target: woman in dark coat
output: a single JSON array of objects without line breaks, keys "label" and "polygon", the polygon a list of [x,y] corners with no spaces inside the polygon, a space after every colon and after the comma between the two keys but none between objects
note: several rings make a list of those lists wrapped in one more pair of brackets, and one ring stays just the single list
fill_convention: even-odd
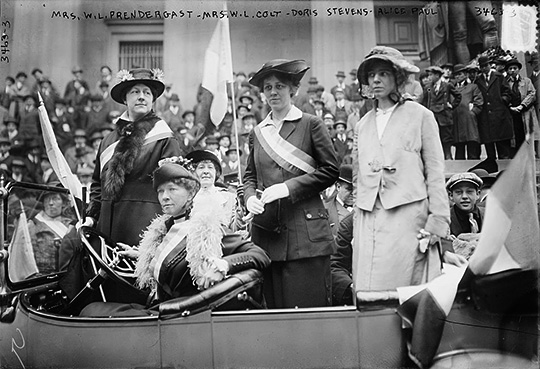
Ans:
[{"label": "woman in dark coat", "polygon": [[339,173],[335,151],[329,134],[321,119],[302,112],[292,104],[292,98],[298,90],[300,80],[309,68],[303,60],[292,61],[280,59],[268,62],[250,79],[250,83],[262,90],[271,109],[270,114],[252,131],[249,141],[250,152],[244,178],[246,207],[254,216],[252,223],[252,241],[270,254],[272,265],[265,273],[264,293],[268,306],[277,308],[322,306],[331,305],[330,256],[333,251],[334,243],[326,211],[319,194],[337,180]]},{"label": "woman in dark coat", "polygon": [[161,210],[156,194],[152,187],[151,173],[157,168],[159,159],[180,155],[180,148],[169,126],[152,111],[153,103],[164,90],[161,70],[136,69],[129,72],[124,70],[118,74],[120,82],[112,88],[111,95],[114,100],[127,106],[127,111],[123,113],[116,124],[116,129],[103,140],[98,151],[91,189],[91,199],[88,210],[89,224],[96,223],[97,229],[110,237],[113,241],[134,244],[138,243],[140,233]]}]

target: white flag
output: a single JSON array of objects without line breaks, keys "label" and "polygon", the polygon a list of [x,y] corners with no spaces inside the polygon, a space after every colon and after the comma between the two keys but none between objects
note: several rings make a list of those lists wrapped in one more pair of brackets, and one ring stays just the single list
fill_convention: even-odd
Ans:
[{"label": "white flag", "polygon": [[228,18],[225,17],[219,20],[206,51],[205,56],[202,85],[206,89],[213,94],[213,99],[210,111],[210,117],[214,125],[218,126],[221,122],[226,114],[228,101],[227,90],[227,82],[232,81],[232,58]]}]

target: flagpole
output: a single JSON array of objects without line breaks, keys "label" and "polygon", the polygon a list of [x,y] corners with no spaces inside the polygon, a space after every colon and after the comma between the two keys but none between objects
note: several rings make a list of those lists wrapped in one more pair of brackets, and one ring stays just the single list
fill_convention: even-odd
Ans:
[{"label": "flagpole", "polygon": [[239,186],[243,186],[240,160],[239,137],[238,133],[237,120],[237,116],[235,98],[235,94],[234,87],[233,85],[234,81],[230,81],[232,103],[233,117],[233,122],[235,138],[237,156],[238,164],[238,180]]}]

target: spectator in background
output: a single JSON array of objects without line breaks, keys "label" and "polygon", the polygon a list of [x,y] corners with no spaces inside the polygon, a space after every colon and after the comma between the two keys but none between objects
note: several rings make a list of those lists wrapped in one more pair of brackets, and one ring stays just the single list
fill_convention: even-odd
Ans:
[{"label": "spectator in background", "polygon": [[469,81],[468,76],[468,70],[466,66],[462,64],[455,65],[454,73],[456,80],[455,90],[462,95],[461,103],[453,110],[454,130],[455,160],[476,160],[480,159],[480,148],[477,117],[482,110],[484,103],[483,97],[477,85]]},{"label": "spectator in background", "polygon": [[172,83],[168,83],[165,85],[165,89],[163,93],[156,101],[154,105],[154,112],[155,110],[156,115],[161,116],[167,110],[169,106],[170,98],[171,98],[173,93],[172,90]]},{"label": "spectator in background", "polygon": [[73,114],[69,113],[67,107],[66,103],[64,99],[57,99],[55,102],[55,107],[53,112],[49,115],[52,126],[53,124],[53,129],[57,138],[58,143],[61,150],[63,153],[70,146],[73,144],[73,139],[72,135],[75,128]]},{"label": "spectator in background", "polygon": [[493,159],[506,159],[510,158],[511,140],[514,136],[512,120],[508,106],[511,99],[511,91],[508,83],[501,73],[491,70],[488,57],[484,56],[480,56],[478,62],[481,72],[475,82],[482,94],[484,101],[484,106],[478,118],[478,125],[480,138],[480,142],[484,144],[488,158]]},{"label": "spectator in background", "polygon": [[40,94],[43,100],[46,109],[49,115],[53,112],[55,107],[55,103],[60,97],[54,89],[48,77],[44,76],[38,82],[37,90]]},{"label": "spectator in background", "polygon": [[168,108],[160,115],[163,120],[168,123],[171,128],[172,132],[177,132],[183,125],[183,113],[182,109],[180,105],[180,100],[178,94],[172,93],[169,101]]},{"label": "spectator in background", "polygon": [[41,139],[41,130],[39,116],[37,106],[37,96],[31,94],[24,97],[24,108],[20,117],[19,132],[22,139],[27,143],[35,139]]},{"label": "spectator in background", "polygon": [[82,120],[81,125],[86,132],[93,132],[105,122],[106,122],[109,111],[105,108],[103,98],[101,94],[94,94],[90,96],[90,104],[91,102],[90,111],[82,113]]},{"label": "spectator in background", "polygon": [[79,99],[75,99],[80,95],[90,95],[90,89],[88,84],[83,78],[83,69],[79,66],[73,66],[72,71],[73,79],[67,83],[65,88],[64,95],[64,100],[71,102],[70,106],[75,107]]},{"label": "spectator in background", "polygon": [[16,142],[23,142],[23,140],[20,134],[19,133],[19,124],[17,119],[11,116],[8,116],[6,120],[4,120],[4,124],[6,125],[6,130],[7,136],[13,146]]},{"label": "spectator in background", "polygon": [[11,177],[7,179],[11,181],[22,182],[28,182],[32,183],[34,182],[33,178],[29,175],[27,166],[23,158],[19,157],[13,157],[9,170],[11,173]]},{"label": "spectator in background", "polygon": [[6,109],[9,109],[11,102],[12,99],[15,95],[14,87],[15,83],[15,79],[11,76],[7,76],[5,80],[5,85],[2,91],[0,91],[0,105]]},{"label": "spectator in background", "polygon": [[332,286],[332,301],[334,306],[353,305],[354,299],[352,273],[352,244],[353,234],[354,212],[350,212],[339,224],[336,236],[336,252],[332,255],[331,260]]},{"label": "spectator in background", "polygon": [[103,84],[105,84],[107,87],[113,83],[113,78],[112,71],[110,67],[106,65],[102,65],[100,69],[100,78],[98,82],[96,84],[96,91],[100,91]]},{"label": "spectator in background", "polygon": [[25,97],[31,94],[31,89],[28,85],[27,78],[27,74],[22,71],[17,73],[15,79],[15,83],[10,87],[11,95],[9,110],[9,114],[19,120],[24,111],[24,101]]},{"label": "spectator in background", "polygon": [[538,130],[538,118],[534,106],[534,102],[537,98],[536,94],[536,90],[531,80],[527,77],[520,76],[519,72],[523,65],[516,59],[511,59],[506,64],[507,80],[509,84],[511,92],[510,110],[513,121],[514,137],[514,144],[511,153],[511,158],[515,155],[523,142],[533,136],[535,131]]},{"label": "spectator in background", "polygon": [[324,103],[325,108],[329,111],[330,111],[334,108],[335,104],[335,99],[333,95],[325,90],[325,87],[321,85],[317,85],[317,90],[316,95],[317,93],[317,98],[323,101]]},{"label": "spectator in background", "polygon": [[87,145],[87,134],[85,130],[80,129],[76,129],[73,135],[74,145],[70,147],[65,151],[64,155],[69,166],[72,172],[75,173],[78,165],[85,163],[91,165],[95,164],[92,162],[95,158],[95,154],[93,149]]},{"label": "spectator in background", "polygon": [[337,80],[337,84],[331,88],[330,92],[334,97],[337,101],[336,92],[337,89],[341,89],[344,95],[344,99],[350,100],[350,88],[349,86],[345,84],[346,74],[342,71],[338,71],[335,76]]},{"label": "spectator in background", "polygon": [[353,104],[351,101],[346,100],[346,91],[341,88],[336,88],[333,93],[335,100],[335,106],[329,111],[337,118],[335,119],[340,119],[346,121],[348,117],[352,112],[352,108]]},{"label": "spectator in background", "polygon": [[[271,112],[254,130],[250,138],[250,152],[244,180],[246,205],[249,212],[254,214],[251,234],[253,242],[269,253],[272,263],[265,273],[264,293],[268,306],[274,308],[322,306],[331,305],[330,259],[334,243],[326,213],[322,208],[323,204],[319,193],[334,183],[338,176],[337,160],[330,136],[319,118],[304,113],[292,104],[292,97],[296,94],[301,79],[309,68],[303,60],[290,60],[278,59],[267,62],[251,79],[249,83],[260,88],[269,104]],[[290,155],[300,159],[291,162]]]},{"label": "spectator in background", "polygon": [[186,135],[189,140],[189,145],[194,149],[201,149],[201,142],[205,134],[206,130],[204,126],[201,122],[196,122],[195,112],[190,110],[186,110],[182,115],[184,127],[188,130]]},{"label": "spectator in background", "polygon": [[[532,66],[532,71],[529,77],[537,92],[540,88],[540,64],[538,54],[538,52],[534,52],[530,57],[530,60],[527,62]],[[538,141],[540,140],[540,127],[536,126],[534,130],[534,146],[535,150],[536,158],[540,158],[540,153],[538,145]],[[540,103],[538,97],[534,103],[534,107],[538,120],[540,120]]]},{"label": "spectator in background", "polygon": [[448,83],[454,84],[453,76],[454,66],[450,63],[445,63],[440,66],[443,72],[443,74],[441,77],[442,81]]},{"label": "spectator in background", "polygon": [[68,111],[74,115],[74,120],[76,128],[83,129],[86,123],[85,118],[85,114],[89,104],[91,95],[90,92],[83,84],[80,80],[76,79],[72,81],[71,80],[73,87],[67,90],[71,91],[64,98],[68,104]]},{"label": "spectator in background", "polygon": [[342,119],[337,119],[333,126],[334,127],[335,135],[332,139],[335,151],[336,151],[337,157],[340,164],[348,152],[347,137],[346,133],[347,125],[346,121]]},{"label": "spectator in background", "polygon": [[0,168],[4,170],[8,170],[8,169],[11,165],[11,161],[13,160],[13,156],[10,153],[11,146],[11,142],[8,137],[0,136]]},{"label": "spectator in background", "polygon": [[336,236],[340,224],[347,215],[352,212],[354,203],[352,179],[352,165],[340,165],[340,170],[338,179],[336,182],[336,189],[332,195],[324,201],[324,205],[328,212],[329,220],[333,235]]},{"label": "spectator in background", "polygon": [[349,75],[350,75],[352,83],[350,85],[350,91],[349,100],[353,102],[357,102],[363,100],[363,98],[361,92],[361,86],[358,81],[357,76],[357,71],[356,69],[352,69]]},{"label": "spectator in background", "polygon": [[40,161],[41,169],[41,177],[38,183],[49,184],[58,183],[59,179],[52,167],[48,157],[47,154],[42,154],[41,157],[41,163]]},{"label": "spectator in background", "polygon": [[452,160],[452,156],[451,147],[454,142],[453,131],[453,110],[461,103],[461,95],[457,92],[452,84],[442,80],[443,71],[440,67],[432,66],[427,69],[431,82],[427,90],[427,103],[426,107],[431,110],[434,114],[439,127],[439,136],[443,147],[445,159]]}]

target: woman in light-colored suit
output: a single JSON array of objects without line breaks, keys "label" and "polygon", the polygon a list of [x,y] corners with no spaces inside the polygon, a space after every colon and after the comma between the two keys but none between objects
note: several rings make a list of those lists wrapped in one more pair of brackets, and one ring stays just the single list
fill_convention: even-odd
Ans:
[{"label": "woman in light-colored suit", "polygon": [[[353,182],[356,194],[355,200],[354,249],[353,272],[356,292],[383,290],[393,290],[397,287],[425,282],[439,274],[441,263],[439,250],[435,245],[438,237],[446,236],[449,228],[449,205],[445,187],[443,150],[439,137],[437,123],[432,112],[417,103],[404,100],[398,91],[407,78],[407,73],[418,72],[418,68],[408,63],[400,52],[390,47],[379,46],[374,48],[361,64],[358,70],[358,79],[372,90],[375,100],[374,108],[366,114],[356,126],[353,159]],[[456,256],[444,254],[450,258]]]}]

